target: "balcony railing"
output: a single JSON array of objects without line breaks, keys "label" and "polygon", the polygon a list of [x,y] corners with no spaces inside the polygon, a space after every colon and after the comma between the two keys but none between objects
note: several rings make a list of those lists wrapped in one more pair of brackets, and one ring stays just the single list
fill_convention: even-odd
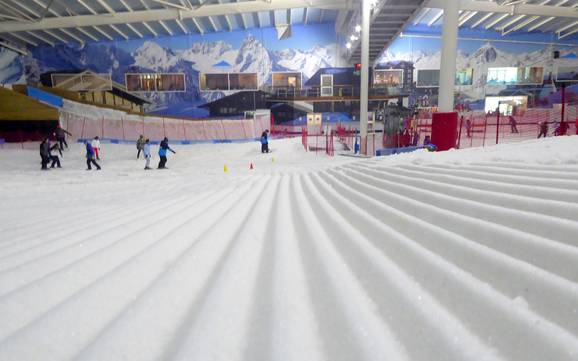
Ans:
[{"label": "balcony railing", "polygon": [[[328,97],[360,97],[360,88],[356,86],[343,86],[323,87],[323,93],[321,87],[315,86],[317,87],[298,88],[290,87],[270,87],[265,90],[270,94],[272,99],[280,99],[287,100],[303,98]],[[386,96],[395,97],[407,95],[403,91],[402,89],[390,87],[390,88],[381,87],[379,88],[369,88],[369,96]],[[326,89],[328,88],[332,90],[329,93]]]}]

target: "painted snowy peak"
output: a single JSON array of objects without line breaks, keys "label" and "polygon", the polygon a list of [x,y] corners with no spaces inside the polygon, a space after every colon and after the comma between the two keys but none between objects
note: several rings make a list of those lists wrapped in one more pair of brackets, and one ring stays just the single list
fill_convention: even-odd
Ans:
[{"label": "painted snowy peak", "polygon": [[0,84],[10,84],[19,83],[24,81],[24,68],[21,57],[16,53],[4,48],[0,48]]},{"label": "painted snowy peak", "polygon": [[173,53],[170,49],[164,48],[152,41],[145,41],[143,45],[140,47],[132,54],[134,58],[134,65],[153,70],[165,70],[175,65],[179,60],[175,53]]},{"label": "painted snowy peak", "polygon": [[145,41],[132,55],[135,61],[132,65],[147,69],[168,71],[182,60],[190,62],[195,70],[202,72],[220,71],[233,72],[254,72],[258,74],[259,82],[264,83],[269,79],[271,71],[301,71],[306,79],[310,77],[322,67],[331,67],[339,65],[337,60],[339,52],[336,44],[330,44],[326,46],[317,45],[308,50],[288,49],[277,51],[270,51],[253,35],[249,34],[243,41],[238,49],[234,49],[231,44],[221,41],[201,43],[194,43],[190,48],[180,51],[175,51],[165,48],[153,41]]},{"label": "painted snowy peak", "polygon": [[[526,52],[517,54],[508,52],[501,50],[489,43],[485,43],[474,52],[470,53],[458,50],[456,62],[458,67],[471,67],[475,68],[488,65],[497,66],[516,66],[527,63],[531,59],[534,63],[543,64],[548,60],[549,49],[544,49],[533,52]],[[430,53],[421,51],[404,53],[386,52],[378,62],[380,64],[384,64],[391,61],[397,61],[401,60],[413,62],[415,69],[440,69],[441,53],[440,51]]]}]

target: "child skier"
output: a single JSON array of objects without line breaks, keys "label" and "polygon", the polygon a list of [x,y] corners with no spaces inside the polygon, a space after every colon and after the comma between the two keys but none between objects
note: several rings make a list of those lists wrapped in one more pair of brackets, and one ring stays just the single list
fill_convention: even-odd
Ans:
[{"label": "child skier", "polygon": [[161,142],[159,148],[159,155],[160,159],[158,167],[158,169],[166,169],[166,165],[167,159],[166,154],[167,156],[167,150],[171,151],[174,155],[175,154],[177,153],[169,147],[168,143],[168,139],[166,136]]},{"label": "child skier", "polygon": [[145,168],[143,169],[147,170],[151,169],[150,166],[151,155],[149,139],[146,139],[145,142],[143,151],[144,153],[145,161],[146,159]]},{"label": "child skier", "polygon": [[86,152],[87,166],[87,170],[91,170],[92,169],[91,164],[94,164],[97,168],[97,170],[101,170],[101,168],[97,162],[95,160],[95,153],[90,141],[86,140]]},{"label": "child skier", "polygon": [[268,140],[268,132],[270,132],[266,129],[262,134],[260,139],[261,145],[261,149],[262,153],[269,153]]},{"label": "child skier", "polygon": [[99,154],[100,152],[100,141],[98,136],[95,136],[91,143],[93,149],[97,160],[100,160]]}]

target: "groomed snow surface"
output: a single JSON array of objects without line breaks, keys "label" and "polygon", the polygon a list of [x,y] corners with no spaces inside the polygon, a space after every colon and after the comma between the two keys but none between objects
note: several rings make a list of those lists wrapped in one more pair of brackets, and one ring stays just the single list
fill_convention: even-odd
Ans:
[{"label": "groomed snow surface", "polygon": [[299,139],[272,141],[273,154],[259,154],[259,144],[239,144],[175,146],[176,155],[169,154],[168,170],[143,171],[143,159],[137,161],[134,146],[103,144],[103,171],[85,171],[83,147],[75,145],[64,154],[63,168],[41,173],[37,151],[0,149],[0,360],[152,360],[235,361],[472,360],[553,361],[578,360],[578,136],[440,153],[420,152],[370,160],[303,152]]}]

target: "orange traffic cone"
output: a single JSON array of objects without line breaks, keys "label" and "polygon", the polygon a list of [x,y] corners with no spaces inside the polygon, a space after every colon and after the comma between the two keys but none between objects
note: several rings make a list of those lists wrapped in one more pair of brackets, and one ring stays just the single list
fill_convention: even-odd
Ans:
[{"label": "orange traffic cone", "polygon": [[254,168],[254,167],[253,163],[250,163],[250,168],[248,169],[253,170]]}]

